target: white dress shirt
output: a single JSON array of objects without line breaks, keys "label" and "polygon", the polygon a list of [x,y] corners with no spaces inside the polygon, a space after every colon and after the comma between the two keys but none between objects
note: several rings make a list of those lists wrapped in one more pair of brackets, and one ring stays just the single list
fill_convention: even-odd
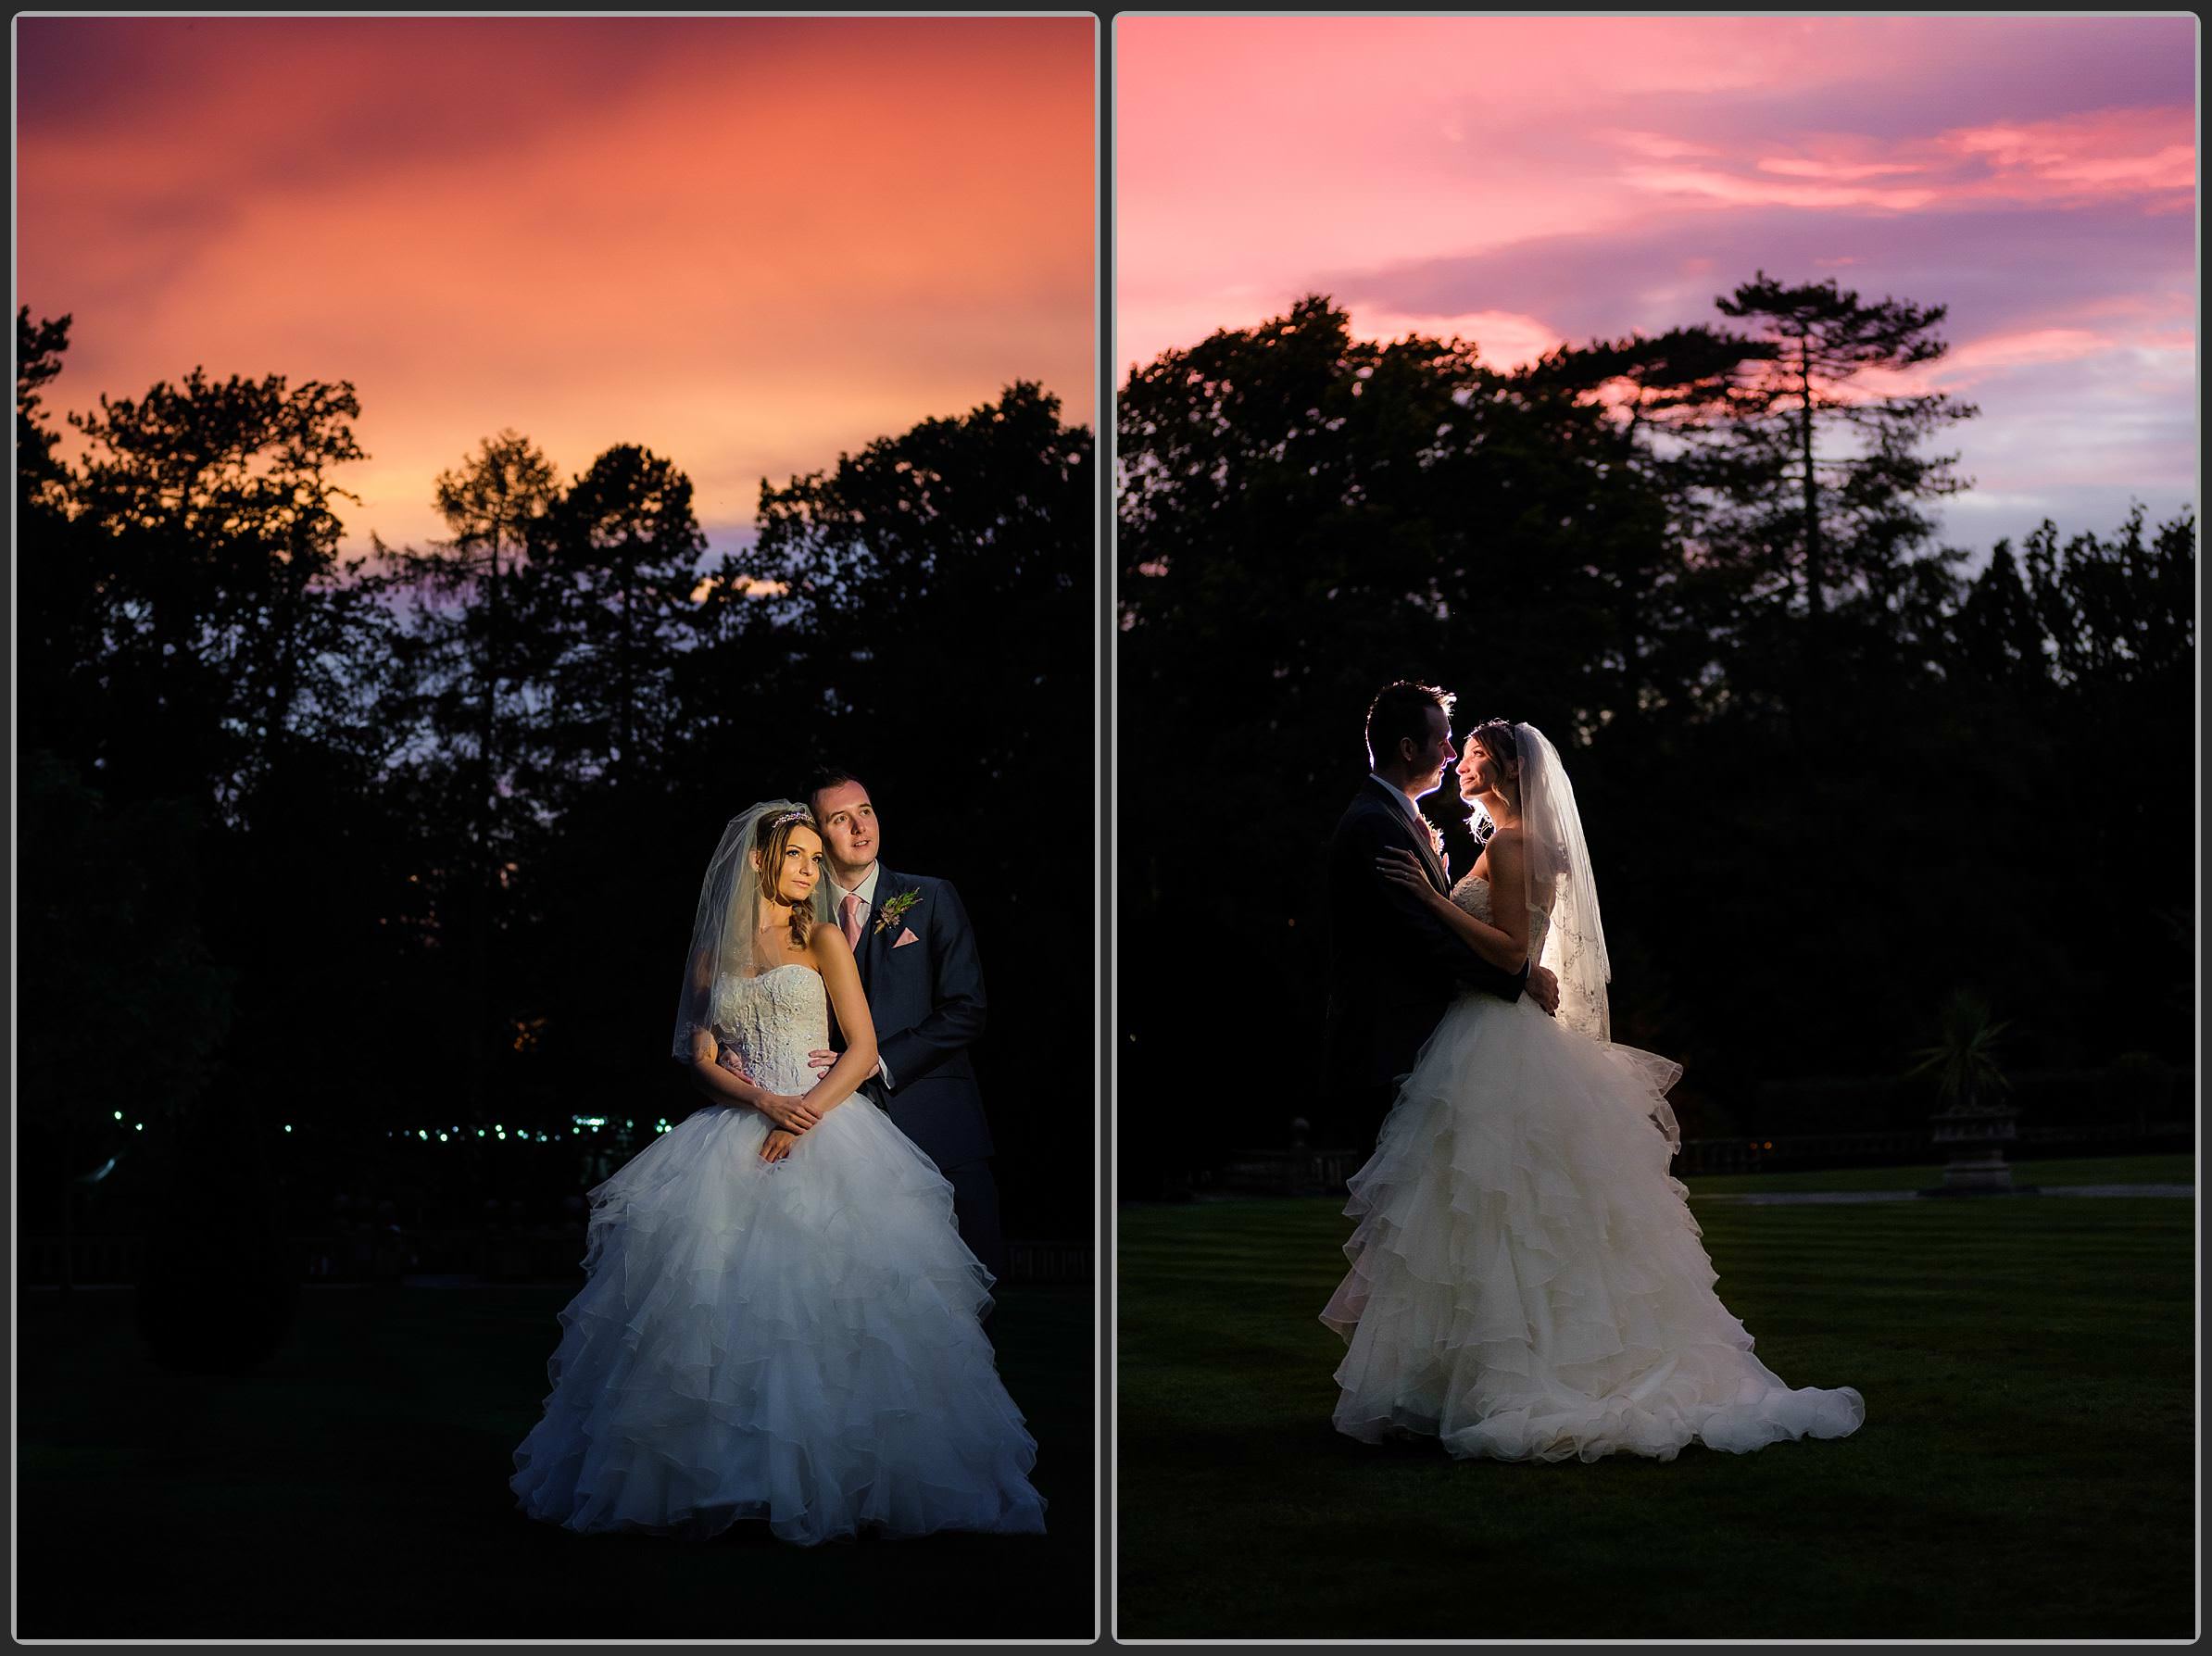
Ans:
[{"label": "white dress shirt", "polygon": [[832,908],[841,923],[843,900],[847,896],[857,895],[860,898],[860,920],[864,930],[873,906],[873,898],[880,873],[880,863],[872,863],[867,872],[857,886],[848,888],[841,884],[833,873],[827,877],[836,897]]},{"label": "white dress shirt", "polygon": [[[1401,788],[1375,772],[1371,772],[1371,779],[1379,784],[1406,812],[1412,824],[1422,840],[1436,849],[1435,831],[1417,805]],[[1442,853],[1438,851],[1438,860],[1443,862]],[[1445,869],[1446,877],[1450,878],[1448,864]]]},{"label": "white dress shirt", "polygon": [[1426,833],[1426,823],[1416,805],[1399,785],[1384,778],[1378,773],[1371,772],[1371,779],[1376,782],[1406,813],[1413,824]]}]

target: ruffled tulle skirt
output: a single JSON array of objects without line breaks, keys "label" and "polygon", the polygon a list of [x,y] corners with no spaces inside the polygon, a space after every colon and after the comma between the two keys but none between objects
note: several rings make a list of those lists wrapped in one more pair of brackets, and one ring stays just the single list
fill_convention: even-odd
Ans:
[{"label": "ruffled tulle skirt", "polygon": [[1863,1423],[1864,1402],[1855,1389],[1791,1389],[1755,1358],[1753,1338],[1713,1292],[1716,1278],[1680,1184],[1670,1175],[1664,1091],[1680,1073],[1670,1061],[1631,1048],[1604,1046],[1554,1022],[1531,1002],[1471,995],[1449,1008],[1385,1122],[1375,1154],[1351,1181],[1350,1268],[1321,1319],[1347,1340],[1334,1423],[1355,1439],[1434,1435],[1456,1457],[1550,1461],[1631,1453],[1670,1461],[1690,1442],[1738,1453],[1787,1438],[1843,1436]]},{"label": "ruffled tulle skirt", "polygon": [[981,1323],[992,1278],[957,1236],[949,1183],[873,1105],[856,1098],[829,1111],[779,1163],[759,1159],[769,1124],[752,1110],[709,1107],[685,1119],[592,1192],[584,1286],[564,1311],[543,1419],[516,1451],[512,1487],[525,1513],[581,1531],[630,1530],[712,1535],[743,1519],[762,1519],[780,1538],[808,1544],[866,1531],[906,1537],[941,1530],[1041,1533],[1044,1501],[1027,1482],[1036,1447],[998,1374]]}]

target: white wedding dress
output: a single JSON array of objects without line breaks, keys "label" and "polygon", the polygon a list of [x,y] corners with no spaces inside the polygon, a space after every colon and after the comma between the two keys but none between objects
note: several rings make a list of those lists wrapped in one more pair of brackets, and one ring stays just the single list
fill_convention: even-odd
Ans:
[{"label": "white wedding dress", "polygon": [[[1351,1182],[1351,1266],[1321,1319],[1348,1341],[1334,1418],[1338,1430],[1371,1443],[1390,1436],[1436,1436],[1455,1457],[1551,1461],[1628,1453],[1671,1461],[1687,1443],[1739,1453],[1787,1438],[1844,1436],[1863,1423],[1864,1402],[1855,1389],[1791,1389],[1753,1356],[1753,1339],[1714,1294],[1715,1273],[1679,1183],[1669,1174],[1671,1117],[1662,1095],[1680,1072],[1670,1060],[1590,1038],[1551,1019],[1532,1001],[1472,993],[1448,1008],[1386,1119],[1376,1152]],[[1452,889],[1452,900],[1485,922],[1490,918],[1489,884],[1470,874]],[[1540,959],[1547,916],[1531,909],[1531,959]]]},{"label": "white wedding dress", "polygon": [[[682,1122],[591,1192],[585,1285],[564,1311],[543,1419],[516,1451],[512,1487],[524,1512],[579,1530],[719,1532],[741,1519],[763,1519],[778,1537],[810,1544],[866,1530],[902,1537],[944,1530],[1041,1533],[1045,1502],[1026,1480],[1037,1449],[999,1378],[980,1321],[992,1278],[957,1235],[949,1184],[875,1105],[857,1095],[831,1110],[776,1163],[760,1159],[771,1123],[752,1109],[708,1105]],[[804,1094],[816,1079],[806,1055],[830,1045],[826,989],[816,971],[797,963],[714,984],[715,1037],[737,1048],[750,1077],[777,1093]]]}]

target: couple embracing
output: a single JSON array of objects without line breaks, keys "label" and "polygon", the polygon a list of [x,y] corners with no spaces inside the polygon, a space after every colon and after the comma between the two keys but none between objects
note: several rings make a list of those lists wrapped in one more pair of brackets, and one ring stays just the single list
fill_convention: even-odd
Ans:
[{"label": "couple embracing", "polygon": [[[995,1277],[1004,1273],[1004,1255],[991,1162],[992,1144],[967,1048],[984,1031],[987,995],[973,928],[950,881],[890,872],[881,861],[881,824],[865,785],[847,772],[818,771],[808,792],[807,814],[821,841],[822,877],[815,889],[851,954],[874,1039],[874,1062],[858,1087],[931,1160],[952,1187],[955,1217],[961,1238]],[[714,1062],[723,1074],[698,1075],[695,1081],[710,1098],[728,1098],[760,1110],[773,1125],[762,1151],[772,1160],[788,1154],[822,1117],[806,1095],[821,1073],[832,1070],[847,1044],[810,1050],[803,1088],[780,1094],[748,1074],[735,1046],[720,1046]]]},{"label": "couple embracing", "polygon": [[1001,1254],[989,1138],[966,1048],[984,1026],[984,982],[968,918],[950,882],[892,873],[880,863],[881,826],[865,786],[845,772],[822,772],[806,800],[765,800],[729,822],[702,881],[671,1050],[706,1103],[591,1192],[585,1285],[564,1311],[543,1419],[516,1451],[512,1487],[525,1513],[575,1529],[716,1534],[742,1519],[763,1519],[777,1537],[807,1544],[859,1533],[911,1536],[947,1530],[1040,1533],[1045,1501],[1027,1482],[1037,1448],[999,1378],[983,1325]]},{"label": "couple embracing", "polygon": [[[1337,1374],[1336,1427],[1354,1438],[1435,1437],[1455,1457],[1552,1461],[1629,1453],[1670,1461],[1690,1442],[1740,1453],[1785,1438],[1844,1436],[1864,1420],[1856,1390],[1791,1389],[1753,1355],[1753,1340],[1712,1291],[1716,1277],[1669,1160],[1679,1138],[1665,1095],[1681,1072],[1671,1060],[1610,1042],[1607,958],[1594,878],[1573,789],[1552,745],[1532,726],[1489,720],[1455,745],[1449,693],[1402,681],[1377,695],[1366,720],[1372,773],[1340,821],[1329,854],[1331,950],[1326,1083],[1373,1155],[1351,1181],[1349,1269],[1321,1317],[1349,1347]],[[1480,849],[1456,884],[1417,803],[1454,771]]]}]

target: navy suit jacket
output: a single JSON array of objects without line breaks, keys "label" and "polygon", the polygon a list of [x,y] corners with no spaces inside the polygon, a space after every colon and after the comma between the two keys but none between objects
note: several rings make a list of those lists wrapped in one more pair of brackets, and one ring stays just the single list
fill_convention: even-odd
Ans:
[{"label": "navy suit jacket", "polygon": [[1385,878],[1375,866],[1384,847],[1401,847],[1417,855],[1438,892],[1450,892],[1445,870],[1427,839],[1384,784],[1370,778],[1353,798],[1336,828],[1328,852],[1329,980],[1324,1070],[1331,1088],[1347,1091],[1381,1086],[1406,1073],[1451,1000],[1470,987],[1517,999],[1526,985],[1528,972],[1506,973],[1484,960],[1409,891]]},{"label": "navy suit jacket", "polygon": [[[873,902],[856,956],[881,1056],[895,1084],[886,1091],[880,1079],[872,1077],[861,1089],[942,1170],[990,1157],[993,1147],[967,1048],[983,1034],[986,1019],[985,982],[969,918],[953,885],[942,879],[898,873],[879,865]],[[899,919],[880,927],[886,907],[909,892],[916,897]],[[897,939],[910,930],[916,940],[900,947]]]}]

